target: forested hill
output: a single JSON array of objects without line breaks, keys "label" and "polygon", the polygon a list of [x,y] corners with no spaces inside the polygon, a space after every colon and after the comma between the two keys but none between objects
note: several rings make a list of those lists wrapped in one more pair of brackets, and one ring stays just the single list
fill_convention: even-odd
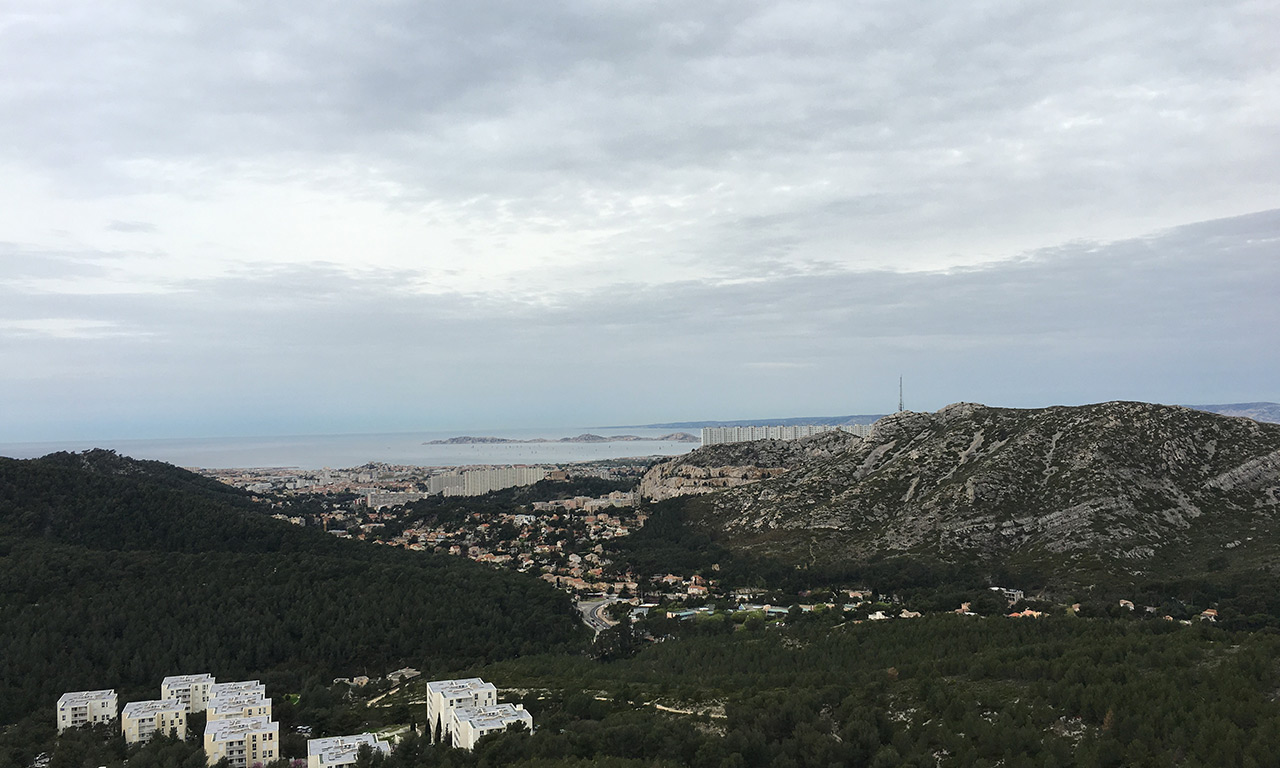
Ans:
[{"label": "forested hill", "polygon": [[102,450],[22,461],[0,458],[0,681],[0,725],[38,710],[49,710],[64,690],[119,688],[123,699],[152,697],[165,675],[204,672],[227,678],[258,676],[285,686],[342,675],[380,674],[407,663],[429,671],[522,654],[577,647],[585,638],[567,597],[539,580],[455,559],[348,541],[272,519],[246,494],[163,463],[134,461]]},{"label": "forested hill", "polygon": [[27,461],[0,458],[0,533],[107,550],[156,550],[170,552],[276,552],[292,549],[333,552],[340,548],[340,541],[269,518],[247,492],[162,462],[133,460],[103,449],[78,454],[58,453]]}]

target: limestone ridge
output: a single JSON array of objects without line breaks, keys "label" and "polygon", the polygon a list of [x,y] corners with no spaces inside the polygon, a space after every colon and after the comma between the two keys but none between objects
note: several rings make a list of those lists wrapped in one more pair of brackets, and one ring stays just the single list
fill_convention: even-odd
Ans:
[{"label": "limestone ridge", "polygon": [[[843,435],[824,435],[783,445],[753,443],[713,446],[653,467],[641,485],[649,499],[711,491],[711,479],[731,486],[690,506],[696,520],[735,547],[820,561],[859,560],[878,554],[926,554],[948,560],[1008,558],[1027,553],[1052,556],[1060,563],[1082,558],[1136,569],[1209,563],[1227,553],[1234,562],[1280,563],[1280,426],[1177,407],[1130,402],[1113,402],[1086,406],[1020,410],[959,403],[932,413],[905,412],[879,419],[866,439]],[[771,469],[752,483],[743,468]],[[718,468],[733,471],[720,478],[715,475]]]},{"label": "limestone ridge", "polygon": [[778,440],[770,439],[740,443],[722,443],[700,448],[678,459],[665,461],[654,466],[642,479],[639,489],[640,497],[654,502],[680,496],[707,494],[752,483],[781,474],[807,460],[834,456],[845,451],[860,438],[845,432],[833,431],[798,440]]}]

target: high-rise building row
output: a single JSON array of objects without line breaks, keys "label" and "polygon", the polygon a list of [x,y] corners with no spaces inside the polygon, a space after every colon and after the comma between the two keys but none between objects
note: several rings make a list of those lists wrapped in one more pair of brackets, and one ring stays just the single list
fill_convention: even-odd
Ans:
[{"label": "high-rise building row", "polygon": [[428,481],[428,489],[431,494],[442,494],[446,496],[476,496],[507,488],[533,484],[547,477],[548,470],[539,467],[519,466],[509,466],[480,470],[467,470],[460,473],[448,473],[431,476]]},{"label": "high-rise building row", "polygon": [[799,425],[703,427],[702,432],[702,446],[769,439],[782,440],[793,440],[833,431],[841,431],[863,437],[870,435],[871,425],[855,424],[843,425]]}]

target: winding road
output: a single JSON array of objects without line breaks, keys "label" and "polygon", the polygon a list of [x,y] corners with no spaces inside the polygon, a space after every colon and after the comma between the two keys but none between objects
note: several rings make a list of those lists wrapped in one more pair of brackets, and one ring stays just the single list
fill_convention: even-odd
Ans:
[{"label": "winding road", "polygon": [[608,605],[618,602],[618,598],[608,598],[595,600],[579,601],[576,606],[582,615],[584,623],[597,635],[602,631],[615,624],[604,612]]}]

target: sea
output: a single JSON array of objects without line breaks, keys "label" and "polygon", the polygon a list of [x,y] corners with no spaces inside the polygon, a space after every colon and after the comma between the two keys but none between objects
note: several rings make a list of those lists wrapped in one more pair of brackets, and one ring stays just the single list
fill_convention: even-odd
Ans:
[{"label": "sea", "polygon": [[682,455],[699,446],[698,442],[652,441],[617,441],[594,443],[522,443],[429,445],[430,441],[458,436],[499,437],[524,440],[539,438],[555,440],[587,433],[603,435],[628,434],[643,437],[656,437],[672,433],[672,429],[628,428],[595,428],[559,429],[241,437],[104,440],[0,444],[0,456],[22,459],[34,458],[60,451],[77,452],[96,448],[109,449],[131,458],[157,460],[188,468],[215,469],[272,467],[310,469],[355,467],[372,462],[416,466],[443,466],[531,464],[559,464],[634,457]]}]

